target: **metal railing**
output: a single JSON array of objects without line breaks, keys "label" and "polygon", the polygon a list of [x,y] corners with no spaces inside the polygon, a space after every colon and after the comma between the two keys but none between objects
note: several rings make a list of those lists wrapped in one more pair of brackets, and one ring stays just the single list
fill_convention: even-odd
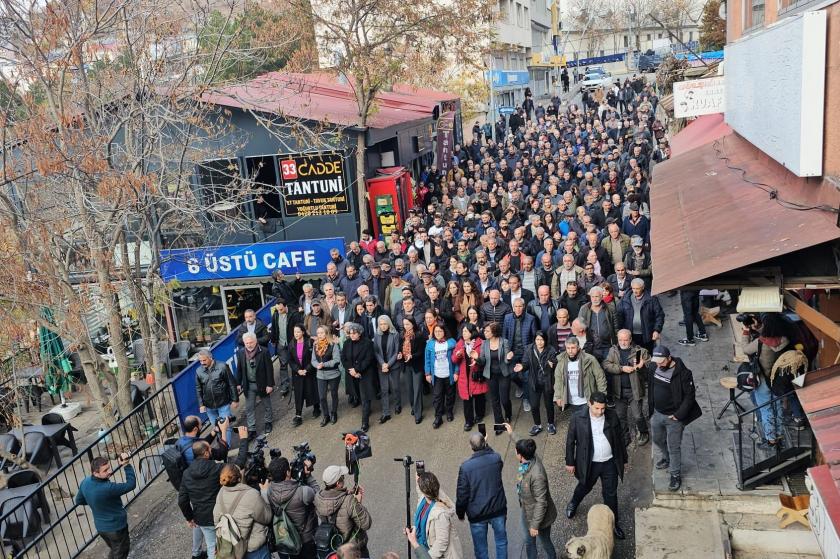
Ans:
[{"label": "metal railing", "polygon": [[[168,383],[157,391],[56,471],[49,475],[36,487],[28,486],[32,491],[23,490],[19,496],[8,496],[14,489],[0,490],[0,521],[0,558],[68,559],[77,557],[98,537],[90,507],[76,506],[74,498],[83,479],[89,475],[92,460],[100,455],[114,461],[121,452],[128,452],[137,477],[136,488],[122,497],[124,505],[131,503],[164,471],[160,457],[166,440],[179,435],[179,417],[172,383]],[[118,468],[114,474],[114,481],[125,481],[125,468]]]},{"label": "metal railing", "polygon": [[[803,427],[797,428],[786,423],[783,417],[783,407],[786,400],[797,397],[794,390],[783,395],[775,397],[751,409],[738,413],[737,429],[734,435],[734,446],[739,489],[744,490],[775,481],[784,475],[812,461],[813,440],[811,431]],[[766,440],[761,416],[768,416],[767,423],[772,423],[776,436],[776,444],[771,447],[762,446],[762,441]]]}]

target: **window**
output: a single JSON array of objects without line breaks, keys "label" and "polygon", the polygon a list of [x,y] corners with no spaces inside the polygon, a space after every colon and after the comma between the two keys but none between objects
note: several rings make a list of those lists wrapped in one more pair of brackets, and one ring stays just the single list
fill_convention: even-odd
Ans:
[{"label": "window", "polygon": [[521,27],[523,24],[523,14],[522,5],[518,3],[516,5],[516,24]]},{"label": "window", "polygon": [[649,42],[651,41],[651,34],[647,34],[646,37],[646,41]]},{"label": "window", "polygon": [[524,16],[523,27],[530,27],[530,22],[529,9],[526,5],[526,7],[524,7]]},{"label": "window", "polygon": [[692,42],[693,40],[693,31],[690,31],[689,34],[689,42]]},{"label": "window", "polygon": [[656,38],[661,39],[663,38],[663,33],[659,32],[661,33],[658,33],[658,37]]},{"label": "window", "polygon": [[509,19],[509,0],[499,0],[498,6],[500,17],[500,21],[504,21]]},{"label": "window", "polygon": [[623,38],[623,45],[626,49],[629,45],[629,39],[627,35],[624,35]]},{"label": "window", "polygon": [[198,181],[197,187],[201,198],[207,208],[213,208],[207,214],[209,219],[213,221],[223,220],[227,216],[231,217],[239,215],[241,208],[240,201],[238,196],[241,185],[241,176],[237,159],[219,159],[204,162],[197,165],[196,174]]},{"label": "window", "polygon": [[743,0],[744,11],[743,26],[744,30],[760,26],[764,23],[765,5],[764,0]]}]

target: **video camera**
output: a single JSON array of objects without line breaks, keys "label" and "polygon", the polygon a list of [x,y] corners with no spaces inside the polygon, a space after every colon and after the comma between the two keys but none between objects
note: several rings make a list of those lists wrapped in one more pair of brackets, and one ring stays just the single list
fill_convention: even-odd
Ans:
[{"label": "video camera", "polygon": [[[267,480],[269,476],[266,464],[265,453],[265,447],[269,444],[265,434],[256,437],[254,449],[249,451],[246,460],[244,475],[244,479],[245,483],[259,491],[259,485]],[[270,449],[269,454],[271,459],[277,458],[281,456],[281,449]]]},{"label": "video camera", "polygon": [[740,313],[736,315],[736,320],[744,325],[744,327],[751,327],[755,325],[758,320],[755,314],[749,313]]},{"label": "video camera", "polygon": [[293,447],[295,454],[294,459],[290,462],[291,474],[292,478],[297,481],[302,482],[304,481],[307,473],[305,461],[310,461],[311,466],[314,466],[316,462],[316,455],[312,452],[308,442],[305,441]]}]

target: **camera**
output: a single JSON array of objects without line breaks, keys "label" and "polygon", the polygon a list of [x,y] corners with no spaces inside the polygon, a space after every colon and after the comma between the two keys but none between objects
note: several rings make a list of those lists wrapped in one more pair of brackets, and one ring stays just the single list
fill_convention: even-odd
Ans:
[{"label": "camera", "polygon": [[736,315],[736,320],[741,323],[746,327],[752,327],[756,323],[757,319],[755,315],[748,313],[740,313]]},{"label": "camera", "polygon": [[418,476],[424,473],[425,473],[425,461],[423,460],[415,460],[416,472]]},{"label": "camera", "polygon": [[[265,434],[256,437],[254,449],[248,451],[244,473],[244,482],[255,489],[259,490],[259,485],[267,480],[269,476],[266,464],[265,451],[268,442]],[[280,457],[282,453],[279,449],[270,449],[269,454],[272,459]]]},{"label": "camera", "polygon": [[[306,466],[305,462],[308,460],[313,467],[316,462],[316,455],[312,452],[308,442],[303,442],[293,447],[295,455],[290,464],[292,478],[299,482],[303,482],[308,474],[306,471]],[[275,458],[273,454],[271,458]]]},{"label": "camera", "polygon": [[[237,418],[232,415],[227,418],[229,420],[229,424],[232,425],[236,424]],[[217,416],[215,423],[216,426],[220,425],[224,420],[226,418],[218,417]]]}]

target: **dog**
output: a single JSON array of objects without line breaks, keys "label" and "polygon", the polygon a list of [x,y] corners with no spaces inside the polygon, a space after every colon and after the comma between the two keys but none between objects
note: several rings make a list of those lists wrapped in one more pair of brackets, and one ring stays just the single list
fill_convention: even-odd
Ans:
[{"label": "dog", "polygon": [[614,546],[614,538],[613,531],[615,519],[612,510],[604,504],[596,504],[589,509],[587,516],[587,525],[588,531],[585,536],[573,537],[566,543],[566,551],[571,558],[580,559],[610,559]]}]

